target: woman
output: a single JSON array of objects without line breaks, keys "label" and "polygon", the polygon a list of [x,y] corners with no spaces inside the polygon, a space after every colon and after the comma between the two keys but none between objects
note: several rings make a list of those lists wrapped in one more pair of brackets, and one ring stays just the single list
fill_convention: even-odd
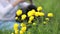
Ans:
[{"label": "woman", "polygon": [[[15,22],[15,13],[17,10],[20,3],[21,8],[28,6],[29,4],[24,2],[24,0],[0,0],[0,29],[4,30],[5,29],[11,29],[13,26]],[[24,6],[23,7],[23,5],[24,5]]]}]

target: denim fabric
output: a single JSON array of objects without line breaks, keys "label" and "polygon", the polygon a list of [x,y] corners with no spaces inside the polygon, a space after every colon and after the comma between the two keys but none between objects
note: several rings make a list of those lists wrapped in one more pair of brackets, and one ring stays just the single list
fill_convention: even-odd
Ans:
[{"label": "denim fabric", "polygon": [[[5,22],[6,21],[0,21],[0,30],[8,30],[13,29],[14,23],[16,23],[18,22],[13,21],[9,21]],[[18,24],[19,24],[20,23],[18,23]]]}]

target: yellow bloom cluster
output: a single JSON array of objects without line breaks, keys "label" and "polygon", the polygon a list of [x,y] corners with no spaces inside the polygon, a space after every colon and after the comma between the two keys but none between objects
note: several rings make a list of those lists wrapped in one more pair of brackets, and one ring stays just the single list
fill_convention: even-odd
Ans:
[{"label": "yellow bloom cluster", "polygon": [[27,28],[25,23],[21,23],[21,27],[20,34],[23,34],[26,30]]},{"label": "yellow bloom cluster", "polygon": [[39,16],[44,16],[44,13],[42,12],[37,12],[34,10],[30,11],[29,11],[27,15],[29,16],[27,17],[33,16],[34,16],[34,15],[38,17]]},{"label": "yellow bloom cluster", "polygon": [[[26,30],[27,28],[25,23],[21,23],[20,27],[21,25],[21,30],[19,32],[18,28],[19,24],[15,23],[14,26],[14,28],[15,34],[19,34],[17,33],[20,32],[20,34],[23,34]],[[14,34],[13,32],[12,34]]]},{"label": "yellow bloom cluster", "polygon": [[44,13],[42,12],[35,12],[35,16],[38,16],[36,17],[40,16],[44,16]]},{"label": "yellow bloom cluster", "polygon": [[[21,16],[21,20],[25,20],[27,16],[28,18],[29,16],[29,22],[30,24],[32,20],[30,19],[33,15],[33,17],[36,16],[36,17],[40,16],[44,16],[44,13],[39,11],[43,9],[42,8],[41,6],[37,8],[37,10],[36,12],[33,8],[31,11],[28,11],[27,15],[23,14],[22,16],[22,10],[17,10],[16,14],[17,16]],[[15,17],[16,20],[20,18],[16,17]]]},{"label": "yellow bloom cluster", "polygon": [[[26,32],[27,29],[30,26],[31,23],[32,25],[38,25],[39,24],[39,22],[37,23],[34,22],[34,19],[36,21],[35,19],[37,19],[35,17],[39,17],[37,20],[39,20],[40,21],[41,20],[43,22],[43,24],[47,24],[47,22],[49,21],[50,18],[49,17],[53,17],[53,13],[49,13],[47,15],[48,18],[44,18],[45,17],[45,13],[44,12],[42,12],[42,7],[41,6],[37,8],[37,11],[35,11],[33,8],[31,11],[28,11],[27,15],[26,14],[22,14],[22,10],[17,10],[16,15],[17,15],[15,18],[16,20],[19,19],[19,20],[22,20],[23,22],[20,25],[21,26],[21,29],[20,30],[18,30],[18,27],[19,25],[16,23],[14,24],[14,31],[15,31],[15,34],[18,34],[18,31],[19,31],[20,34],[24,34],[24,32]],[[23,21],[23,20],[25,20],[25,18],[28,23],[24,23],[25,21]],[[40,17],[44,17],[40,19]],[[18,18],[18,17],[20,17]],[[44,20],[46,20],[44,21]],[[40,20],[39,20],[40,19]],[[32,23],[33,22],[33,23]],[[27,25],[26,25],[27,24]],[[13,34],[13,33],[12,34]]]}]

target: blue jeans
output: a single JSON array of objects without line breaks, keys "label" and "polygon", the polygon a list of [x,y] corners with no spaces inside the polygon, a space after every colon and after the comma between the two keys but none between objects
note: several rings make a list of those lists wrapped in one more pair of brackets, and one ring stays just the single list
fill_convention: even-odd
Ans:
[{"label": "blue jeans", "polygon": [[14,21],[0,21],[0,30],[8,30],[13,29],[14,23],[18,23]]}]

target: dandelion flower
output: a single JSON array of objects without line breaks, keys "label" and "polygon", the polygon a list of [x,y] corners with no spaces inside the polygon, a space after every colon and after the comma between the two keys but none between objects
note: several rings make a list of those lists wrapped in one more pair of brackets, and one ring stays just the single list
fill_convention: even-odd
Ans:
[{"label": "dandelion flower", "polygon": [[26,15],[24,13],[21,17],[21,21],[22,20],[26,19]]},{"label": "dandelion flower", "polygon": [[27,22],[30,24],[33,22],[29,21]]},{"label": "dandelion flower", "polygon": [[21,23],[22,28],[23,27],[26,27],[26,24],[25,23]]},{"label": "dandelion flower", "polygon": [[18,34],[18,30],[15,30],[15,34]]},{"label": "dandelion flower", "polygon": [[53,17],[53,13],[48,13],[47,17],[48,16],[49,17]]},{"label": "dandelion flower", "polygon": [[22,27],[21,30],[21,31],[25,32],[26,31],[26,27]]},{"label": "dandelion flower", "polygon": [[39,16],[44,16],[44,14],[45,13],[41,12],[40,11]]},{"label": "dandelion flower", "polygon": [[33,12],[31,11],[30,11],[27,13],[28,17],[35,15],[34,14],[34,10]]},{"label": "dandelion flower", "polygon": [[38,17],[39,16],[39,12],[35,12],[35,16]]},{"label": "dandelion flower", "polygon": [[34,18],[34,16],[30,16],[32,17],[29,17],[29,21],[32,21]]},{"label": "dandelion flower", "polygon": [[18,28],[19,24],[15,23],[14,26],[14,30],[18,30]]},{"label": "dandelion flower", "polygon": [[22,14],[22,10],[17,10],[16,14],[18,15],[16,16],[20,16]]},{"label": "dandelion flower", "polygon": [[25,32],[21,31],[20,30],[20,34],[23,34]]},{"label": "dandelion flower", "polygon": [[42,7],[40,5],[37,9],[38,12],[42,10]]},{"label": "dandelion flower", "polygon": [[36,11],[33,9],[31,11],[33,15],[34,15]]}]

